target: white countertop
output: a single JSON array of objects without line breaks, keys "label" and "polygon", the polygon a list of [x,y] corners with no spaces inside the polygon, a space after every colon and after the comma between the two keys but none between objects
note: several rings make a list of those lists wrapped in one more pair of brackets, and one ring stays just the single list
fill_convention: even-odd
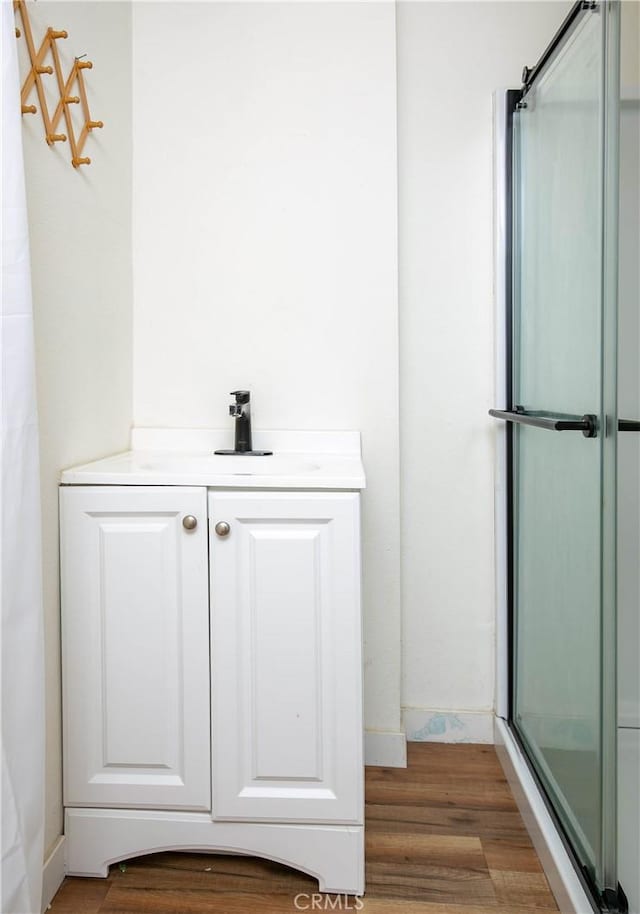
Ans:
[{"label": "white countertop", "polygon": [[229,430],[134,429],[132,433],[132,450],[64,470],[61,475],[61,484],[68,485],[188,485],[234,488],[344,489],[362,490],[366,484],[360,452],[360,436],[358,432],[253,431],[254,448],[274,450],[273,456],[228,456],[214,455],[214,449],[232,447]]}]

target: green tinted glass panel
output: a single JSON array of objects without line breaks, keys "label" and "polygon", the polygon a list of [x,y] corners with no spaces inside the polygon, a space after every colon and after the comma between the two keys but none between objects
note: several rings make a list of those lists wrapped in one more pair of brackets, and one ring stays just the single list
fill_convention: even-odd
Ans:
[{"label": "green tinted glass panel", "polygon": [[609,471],[616,438],[612,428],[611,390],[615,391],[615,355],[607,345],[615,324],[615,301],[606,291],[605,261],[606,191],[606,8],[585,11],[514,117],[514,402],[528,411],[561,417],[598,416],[598,438],[587,439],[579,432],[557,432],[522,426],[514,426],[514,583],[515,589],[514,662],[514,721],[536,770],[576,851],[602,890],[610,877],[607,861],[609,779],[611,775],[610,733],[603,724],[603,706],[613,700],[606,687],[607,620],[616,609],[610,587],[616,545],[609,532],[615,505],[615,478]]}]

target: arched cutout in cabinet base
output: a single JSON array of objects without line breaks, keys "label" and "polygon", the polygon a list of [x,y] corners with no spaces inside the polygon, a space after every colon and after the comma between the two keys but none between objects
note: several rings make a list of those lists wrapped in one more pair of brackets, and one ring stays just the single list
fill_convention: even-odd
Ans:
[{"label": "arched cutout in cabinet base", "polygon": [[175,850],[192,851],[215,851],[263,857],[298,869],[318,879],[320,892],[362,895],[364,891],[364,830],[362,826],[234,822],[214,822],[208,814],[137,810],[75,809],[66,810],[65,827],[67,850],[66,870],[69,875],[107,877],[109,864],[144,854]]}]

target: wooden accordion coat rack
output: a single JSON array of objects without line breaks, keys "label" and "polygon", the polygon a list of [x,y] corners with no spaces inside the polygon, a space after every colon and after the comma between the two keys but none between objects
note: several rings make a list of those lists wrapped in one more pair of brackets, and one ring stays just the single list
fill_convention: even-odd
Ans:
[{"label": "wooden accordion coat rack", "polygon": [[[48,145],[69,140],[71,152],[71,164],[75,167],[91,164],[91,158],[82,155],[88,134],[94,129],[103,127],[103,122],[92,120],[89,108],[83,71],[93,68],[92,62],[75,58],[71,71],[65,81],[56,41],[69,37],[65,30],[58,31],[49,27],[37,51],[33,38],[26,0],[14,0],[14,10],[19,13],[22,29],[16,27],[16,35],[19,39],[23,31],[31,67],[21,91],[22,114],[37,114],[37,106],[28,103],[29,96],[35,88],[45,130],[45,138]],[[42,76],[55,74],[59,97],[53,116],[49,113]],[[84,123],[77,139],[70,109],[70,105],[80,105]],[[65,123],[66,134],[57,132],[62,117]],[[53,66],[44,63],[50,52]]]}]

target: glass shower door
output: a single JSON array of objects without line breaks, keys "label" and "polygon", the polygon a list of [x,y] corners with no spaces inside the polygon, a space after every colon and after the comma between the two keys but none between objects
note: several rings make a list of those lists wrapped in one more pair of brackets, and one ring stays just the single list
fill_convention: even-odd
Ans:
[{"label": "glass shower door", "polygon": [[607,191],[614,179],[614,124],[607,95],[615,61],[611,53],[613,4],[602,4],[583,11],[514,114],[514,261],[513,420],[514,673],[512,719],[526,751],[578,857],[599,894],[617,888],[615,842],[615,532],[616,365],[615,360],[616,301],[609,280],[614,218]]}]

